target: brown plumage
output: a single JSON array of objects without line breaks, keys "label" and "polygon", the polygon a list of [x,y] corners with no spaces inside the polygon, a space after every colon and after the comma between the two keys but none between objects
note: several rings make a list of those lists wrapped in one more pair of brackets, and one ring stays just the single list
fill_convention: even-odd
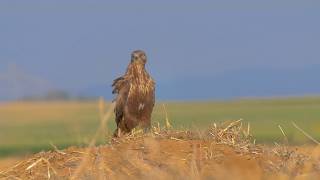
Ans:
[{"label": "brown plumage", "polygon": [[129,133],[133,129],[138,126],[139,126],[145,130],[149,130],[151,123],[151,116],[153,109],[155,101],[155,84],[153,80],[145,68],[147,60],[146,54],[142,50],[138,50],[131,53],[131,61],[127,68],[125,75],[115,79],[112,85],[113,89],[113,94],[117,94],[117,97],[115,99],[115,119],[117,126],[114,136],[118,136],[121,134]]}]

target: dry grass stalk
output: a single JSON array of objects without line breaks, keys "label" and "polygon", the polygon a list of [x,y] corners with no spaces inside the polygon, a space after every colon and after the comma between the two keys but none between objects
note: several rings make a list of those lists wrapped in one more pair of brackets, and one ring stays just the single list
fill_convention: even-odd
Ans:
[{"label": "dry grass stalk", "polygon": [[41,158],[39,159],[27,167],[26,170],[29,170],[35,166],[44,159]]},{"label": "dry grass stalk", "polygon": [[249,134],[250,132],[249,124],[247,130],[248,131],[243,131],[242,126],[242,119],[238,119],[240,120],[234,121],[232,122],[225,127],[226,128],[216,125],[218,124],[214,124],[214,126],[210,128],[208,134],[209,138],[212,138],[215,143],[219,144],[223,144],[234,147],[239,153],[246,154],[246,153],[259,154],[262,152],[262,149],[254,144],[252,140],[252,136]]},{"label": "dry grass stalk", "polygon": [[[94,136],[89,144],[89,145],[85,153],[88,154],[90,154],[91,148],[95,146],[96,142],[97,139],[101,132],[103,132],[107,123],[107,122],[111,116],[112,113],[115,105],[116,104],[112,103],[109,108],[107,112],[102,116],[101,117],[100,121],[100,125]],[[82,161],[71,177],[70,179],[78,179],[84,168],[85,168],[89,161],[90,156],[89,155],[85,155]],[[100,97],[99,103],[99,107],[100,111],[103,111],[103,104],[101,98]]]},{"label": "dry grass stalk", "polygon": [[44,162],[46,164],[47,168],[47,176],[49,180],[51,177],[50,169],[52,170],[55,175],[57,175],[57,173],[55,169],[51,166],[51,164],[48,159],[42,157],[40,158],[36,161],[30,165],[24,170],[29,171],[31,171],[32,168],[36,166],[41,162]]},{"label": "dry grass stalk", "polygon": [[64,155],[66,155],[66,153],[58,149],[57,146],[55,146],[51,141],[50,144],[54,149],[57,153]]},{"label": "dry grass stalk", "polygon": [[[100,125],[89,145],[86,149],[69,149],[62,151],[52,144],[54,151],[34,156],[34,158],[21,162],[10,169],[0,173],[5,175],[8,179],[18,179],[23,176],[19,173],[19,169],[23,169],[23,173],[30,172],[26,177],[32,179],[36,179],[39,174],[45,174],[45,178],[60,179],[148,179],[152,178],[159,179],[197,179],[214,178],[221,179],[230,177],[245,178],[246,176],[230,168],[222,163],[228,160],[235,164],[241,159],[247,163],[248,159],[254,159],[257,164],[253,167],[263,168],[264,172],[260,179],[269,179],[263,176],[268,173],[277,174],[276,178],[283,177],[290,179],[297,177],[307,177],[315,176],[315,172],[320,172],[320,164],[305,155],[298,153],[286,146],[276,144],[276,148],[272,149],[265,149],[256,145],[250,134],[250,123],[247,127],[243,127],[242,119],[226,124],[215,124],[203,133],[184,130],[175,130],[168,128],[167,123],[163,129],[159,124],[152,127],[151,133],[145,135],[141,129],[135,129],[129,134],[117,139],[113,139],[113,143],[108,146],[95,147],[96,140],[101,133],[104,133],[105,126],[113,110],[114,103],[105,114],[105,104],[101,98],[99,102],[100,120]],[[61,170],[69,171],[67,176],[60,176]],[[285,132],[281,126],[278,126],[284,136],[286,137]],[[309,163],[308,170],[303,172],[306,163]],[[228,156],[231,152],[232,156]],[[31,176],[31,169],[33,173]]]},{"label": "dry grass stalk", "polygon": [[162,104],[163,109],[165,113],[165,125],[167,129],[173,128],[172,127],[172,126],[170,122],[169,121],[168,114],[166,109],[165,104]]},{"label": "dry grass stalk", "polygon": [[4,175],[8,172],[17,167],[24,163],[26,161],[22,161],[18,163],[11,167],[6,170],[0,172],[0,175]]},{"label": "dry grass stalk", "polygon": [[250,123],[248,123],[247,129],[246,136],[250,136]]},{"label": "dry grass stalk", "polygon": [[312,141],[316,144],[319,145],[320,145],[320,142],[315,139],[310,135],[306,132],[293,122],[292,121],[293,126],[301,132]]},{"label": "dry grass stalk", "polygon": [[278,127],[280,130],[285,139],[286,144],[289,144],[288,138],[287,138],[286,134],[281,126],[282,125],[278,125]]},{"label": "dry grass stalk", "polygon": [[181,141],[185,141],[184,140],[173,137],[170,137],[171,140]]},{"label": "dry grass stalk", "polygon": [[225,132],[231,128],[235,126],[239,125],[239,123],[243,120],[241,119],[238,120],[231,123],[224,129],[223,129],[221,133]]}]

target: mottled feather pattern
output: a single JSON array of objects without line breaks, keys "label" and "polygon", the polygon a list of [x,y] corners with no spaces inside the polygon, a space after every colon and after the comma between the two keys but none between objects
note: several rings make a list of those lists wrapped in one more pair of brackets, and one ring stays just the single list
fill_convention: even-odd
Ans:
[{"label": "mottled feather pattern", "polygon": [[128,66],[126,73],[122,76],[114,80],[113,85],[113,93],[118,95],[115,100],[116,103],[115,112],[117,127],[116,131],[113,136],[118,136],[119,132],[124,133],[128,133],[134,128],[138,126],[145,128],[149,128],[151,123],[151,116],[153,109],[155,101],[155,82],[148,73],[145,68],[146,58],[144,52],[140,51],[135,51],[132,55],[132,59],[130,64]]},{"label": "mottled feather pattern", "polygon": [[119,91],[125,82],[126,81],[124,77],[120,77],[116,79],[115,79],[112,85],[113,89],[112,93],[114,94],[119,93]]}]

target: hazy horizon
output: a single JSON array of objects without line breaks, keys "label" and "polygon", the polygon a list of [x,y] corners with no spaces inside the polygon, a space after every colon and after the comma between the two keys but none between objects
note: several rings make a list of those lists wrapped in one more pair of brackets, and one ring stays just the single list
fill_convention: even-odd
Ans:
[{"label": "hazy horizon", "polygon": [[0,100],[6,100],[29,95],[41,95],[52,89],[64,90],[75,96],[105,96],[108,100],[112,98],[110,85],[113,79],[123,74],[129,61],[131,51],[138,49],[145,50],[149,59],[147,67],[157,83],[157,98],[164,100],[184,100],[231,99],[245,97],[265,97],[315,95],[320,94],[320,49],[320,24],[317,23],[320,16],[320,2],[309,0],[303,1],[293,0],[275,0],[258,2],[250,0],[240,1],[187,1],[182,2],[165,0],[160,2],[138,1],[75,1],[77,0],[46,2],[33,0],[27,1],[9,0],[0,1],[0,20],[1,24],[0,35]]}]

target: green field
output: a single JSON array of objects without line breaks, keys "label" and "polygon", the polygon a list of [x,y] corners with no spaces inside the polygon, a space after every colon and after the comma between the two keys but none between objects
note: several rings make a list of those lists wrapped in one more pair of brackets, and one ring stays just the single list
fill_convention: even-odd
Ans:
[{"label": "green field", "polygon": [[[165,114],[161,105],[165,103],[169,118],[174,128],[185,129],[202,130],[207,128],[211,125],[216,122],[237,120],[242,118],[245,126],[250,122],[251,132],[259,143],[270,143],[282,141],[283,137],[277,125],[281,125],[288,137],[290,143],[295,144],[310,143],[309,139],[302,135],[302,133],[293,127],[292,121],[296,123],[303,129],[315,138],[320,139],[320,97],[305,97],[303,98],[269,99],[237,100],[233,101],[209,102],[168,102],[158,103],[153,114],[153,123],[160,122],[162,125],[165,119]],[[25,102],[0,104],[0,156],[4,156],[31,153],[43,150],[52,149],[50,142],[61,148],[73,145],[77,146],[86,145],[94,134],[99,125],[99,110],[97,101],[84,101],[82,102]],[[114,130],[115,126],[112,116],[108,123],[109,135]],[[100,137],[99,142],[102,143],[107,139],[108,135]]]}]

